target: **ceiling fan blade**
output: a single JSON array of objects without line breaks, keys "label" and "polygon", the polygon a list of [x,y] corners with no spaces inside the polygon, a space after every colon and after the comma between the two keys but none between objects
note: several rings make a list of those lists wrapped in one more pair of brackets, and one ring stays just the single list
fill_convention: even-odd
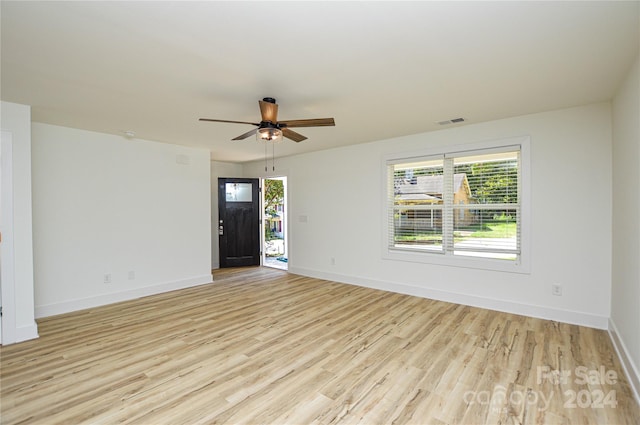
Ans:
[{"label": "ceiling fan blade", "polygon": [[300,142],[307,139],[307,137],[294,131],[287,128],[282,128],[283,136],[296,142]]},{"label": "ceiling fan blade", "polygon": [[329,126],[335,126],[334,118],[322,118],[318,119],[313,119],[291,120],[281,121],[278,123],[284,127],[306,127]]},{"label": "ceiling fan blade", "polygon": [[199,121],[217,122],[228,123],[247,124],[258,126],[261,125],[258,123],[248,122],[242,121],[224,120],[216,119],[200,118]]},{"label": "ceiling fan blade", "polygon": [[233,140],[242,140],[247,138],[253,135],[255,135],[258,130],[258,128],[255,128],[243,134],[232,139]]},{"label": "ceiling fan blade", "polygon": [[277,121],[278,104],[274,103],[268,102],[260,100],[259,103],[262,119],[262,121],[268,121],[274,123],[278,122]]}]

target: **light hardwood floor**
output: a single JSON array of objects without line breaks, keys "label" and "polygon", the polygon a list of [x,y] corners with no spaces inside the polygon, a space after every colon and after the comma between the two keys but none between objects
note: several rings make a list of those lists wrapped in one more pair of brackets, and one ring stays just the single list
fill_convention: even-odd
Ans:
[{"label": "light hardwood floor", "polygon": [[[413,297],[293,275],[283,271],[264,268],[215,270],[212,284],[39,320],[40,339],[1,348],[1,415],[3,424],[113,423],[158,424],[576,424],[639,424],[640,414],[608,336],[604,331]],[[591,382],[580,383],[586,374]]]}]

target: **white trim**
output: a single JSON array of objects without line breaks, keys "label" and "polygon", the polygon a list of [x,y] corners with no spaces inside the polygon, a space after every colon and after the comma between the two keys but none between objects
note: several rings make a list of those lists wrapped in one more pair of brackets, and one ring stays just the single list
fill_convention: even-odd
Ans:
[{"label": "white trim", "polygon": [[637,366],[634,363],[624,342],[621,338],[613,319],[609,318],[608,325],[608,331],[610,338],[619,358],[637,402],[640,404],[640,373]]},{"label": "white trim", "polygon": [[12,343],[16,343],[29,340],[39,338],[37,323],[34,321],[33,323],[27,326],[21,326],[15,328],[15,337]]},{"label": "white trim", "polygon": [[289,272],[306,276],[381,290],[464,305],[549,320],[606,330],[608,325],[608,317],[573,311],[556,309],[540,306],[523,304],[509,301],[463,294],[429,288],[415,286],[397,282],[390,282],[353,276],[336,274],[317,270],[289,266]]},{"label": "white trim", "polygon": [[115,293],[105,294],[81,299],[77,299],[48,305],[36,306],[35,311],[35,317],[40,318],[106,305],[148,296],[201,285],[208,284],[213,282],[213,277],[210,273],[206,275],[197,276],[176,281],[166,282],[144,287],[127,290]]},{"label": "white trim", "polygon": [[16,342],[18,338],[16,326],[15,285],[15,272],[13,206],[13,183],[12,150],[13,146],[12,133],[7,131],[1,131],[0,139],[1,147],[1,170],[2,174],[1,183],[1,220],[2,242],[0,246],[1,272],[1,294],[3,313],[1,324],[2,332],[0,343],[4,345]]},{"label": "white trim", "polygon": [[[381,186],[385,195],[381,197],[382,203],[382,231],[381,246],[382,258],[386,260],[415,262],[469,268],[528,274],[531,272],[531,251],[530,247],[531,235],[531,149],[530,136],[523,135],[500,139],[490,140],[450,146],[429,148],[418,151],[388,154],[382,157],[381,166],[383,170]],[[388,189],[388,164],[400,161],[410,161],[414,158],[421,159],[450,154],[477,153],[487,150],[491,152],[500,152],[516,146],[520,146],[520,210],[521,218],[520,241],[520,255],[518,261],[443,255],[427,251],[421,252],[415,250],[407,251],[390,248],[387,239],[389,234]],[[606,330],[606,323],[601,327]]]}]

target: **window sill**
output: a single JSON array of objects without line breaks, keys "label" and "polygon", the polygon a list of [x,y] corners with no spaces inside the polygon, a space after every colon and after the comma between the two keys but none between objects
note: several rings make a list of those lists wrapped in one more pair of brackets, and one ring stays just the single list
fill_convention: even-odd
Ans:
[{"label": "window sill", "polygon": [[529,262],[522,259],[514,260],[507,260],[469,256],[452,255],[448,255],[438,252],[417,252],[414,250],[387,248],[383,253],[383,259],[387,260],[420,263],[463,268],[478,269],[503,272],[526,274],[530,274],[530,269]]}]

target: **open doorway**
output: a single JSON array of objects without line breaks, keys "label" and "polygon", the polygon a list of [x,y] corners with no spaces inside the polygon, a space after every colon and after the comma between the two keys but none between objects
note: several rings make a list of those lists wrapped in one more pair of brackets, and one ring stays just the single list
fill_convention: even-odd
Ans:
[{"label": "open doorway", "polygon": [[269,177],[262,180],[262,187],[264,214],[263,226],[262,226],[264,246],[263,247],[263,266],[272,267],[285,270],[288,270],[287,218],[286,207],[287,181],[286,177]]}]

